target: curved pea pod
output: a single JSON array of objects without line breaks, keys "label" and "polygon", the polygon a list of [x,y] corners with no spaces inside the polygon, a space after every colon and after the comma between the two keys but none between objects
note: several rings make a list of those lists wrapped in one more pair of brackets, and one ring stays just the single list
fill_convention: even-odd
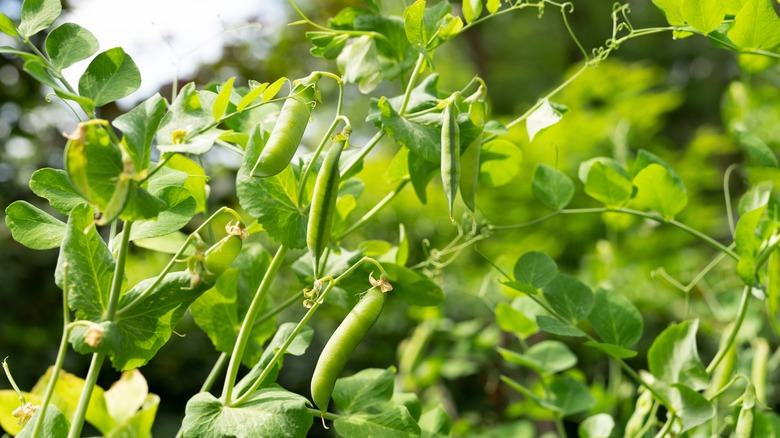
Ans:
[{"label": "curved pea pod", "polygon": [[311,392],[314,403],[320,410],[323,416],[326,412],[335,383],[351,355],[378,318],[386,299],[386,294],[382,292],[379,287],[372,287],[355,306],[335,331],[323,349],[315,368],[311,383]]},{"label": "curved pea pod", "polygon": [[314,105],[316,91],[314,85],[309,83],[296,85],[282,107],[280,114],[267,142],[249,176],[269,177],[280,173],[291,161],[300,143],[309,120],[311,111]]},{"label": "curved pea pod", "polygon": [[480,166],[481,144],[481,134],[477,139],[468,146],[461,157],[461,168],[460,189],[461,197],[467,207],[473,212],[476,208],[475,204]]},{"label": "curved pea pod", "polygon": [[742,396],[742,405],[737,420],[734,433],[734,438],[750,438],[753,436],[754,418],[754,412],[756,401],[755,389],[752,384],[748,384],[746,389]]},{"label": "curved pea pod", "polygon": [[460,183],[461,171],[459,131],[455,113],[456,109],[454,100],[447,105],[442,113],[441,152],[441,171],[443,186],[448,202],[450,219],[453,217],[454,203]]},{"label": "curved pea pod", "polygon": [[339,164],[341,153],[348,139],[340,133],[338,140],[333,143],[326,156],[317,176],[313,192],[307,229],[307,245],[312,257],[315,277],[319,276],[319,260],[330,238],[331,231],[338,193],[338,189],[340,181]]},{"label": "curved pea pod", "polygon": [[242,236],[232,234],[225,237],[211,247],[205,252],[203,266],[205,268],[202,275],[204,280],[210,283],[215,282],[229,267],[240,252],[242,248]]}]

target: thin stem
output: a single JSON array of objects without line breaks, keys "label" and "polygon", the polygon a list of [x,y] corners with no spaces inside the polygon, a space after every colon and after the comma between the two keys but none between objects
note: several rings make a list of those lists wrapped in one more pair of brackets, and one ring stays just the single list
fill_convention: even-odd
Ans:
[{"label": "thin stem", "polygon": [[131,220],[124,223],[117,261],[108,302],[107,308],[103,316],[103,320],[108,321],[113,321],[116,315],[118,302],[121,292],[121,286],[124,279],[124,269],[129,246],[132,224]]},{"label": "thin stem", "polygon": [[2,361],[2,366],[6,376],[10,383],[14,391],[15,392],[20,403],[23,407],[27,403],[25,398],[22,392],[14,380],[7,363],[7,357]]},{"label": "thin stem", "polygon": [[313,165],[321,154],[325,146],[331,138],[332,135],[341,120],[349,127],[349,120],[342,116],[337,115],[322,138],[321,141],[315,150],[311,159],[305,166],[302,172],[300,185],[298,195],[297,203],[299,207],[302,205],[303,199],[305,193],[306,183],[310,172]]},{"label": "thin stem", "polygon": [[529,221],[517,224],[501,225],[488,225],[488,229],[492,231],[508,230],[522,228],[538,224],[561,214],[561,211],[556,211],[549,214]]},{"label": "thin stem", "polygon": [[148,172],[146,176],[145,176],[139,181],[139,185],[144,183],[162,168],[174,155],[173,153],[167,153],[162,156],[160,161]]},{"label": "thin stem", "polygon": [[165,276],[171,271],[177,262],[195,238],[204,228],[208,227],[217,216],[224,212],[231,214],[236,220],[241,221],[241,216],[231,208],[227,207],[222,207],[215,212],[194,231],[189,235],[178,251],[171,259],[161,273],[157,276],[152,284],[132,301],[124,305],[118,312],[119,316],[129,311],[155,290],[158,285],[163,281]]},{"label": "thin stem", "polygon": [[350,227],[334,240],[341,241],[345,237],[363,226],[374,218],[378,212],[388,205],[391,201],[397,197],[404,188],[410,181],[409,179],[403,179],[393,191],[389,193],[370,210],[359,219],[353,223]]},{"label": "thin stem", "polygon": [[57,356],[44,395],[36,422],[32,434],[33,437],[38,437],[43,423],[48,405],[54,392],[60,371],[62,368],[67,351],[68,341],[70,330],[69,326],[70,322],[70,313],[68,299],[68,263],[63,263],[63,329]]},{"label": "thin stem", "polygon": [[412,91],[416,83],[418,77],[420,73],[425,62],[425,58],[423,54],[419,54],[417,61],[412,71],[412,74],[408,83],[401,106],[399,111],[399,115],[404,116],[409,103]]},{"label": "thin stem", "polygon": [[277,351],[269,363],[251,386],[236,401],[228,403],[227,399],[222,403],[226,406],[231,406],[240,405],[248,400],[265,380],[281,358],[286,353],[287,349],[319,307],[324,302],[328,295],[335,285],[335,281],[330,281],[321,295],[314,303],[290,334],[283,344]]},{"label": "thin stem", "polygon": [[360,154],[357,155],[345,168],[342,173],[342,175],[348,175],[370,152],[378,143],[385,134],[385,130],[381,130],[377,132],[361,150]]},{"label": "thin stem", "polygon": [[657,438],[664,438],[668,436],[669,436],[669,432],[674,422],[675,416],[670,413],[669,412],[668,417],[668,418],[661,430],[654,436]]},{"label": "thin stem", "polygon": [[322,413],[321,411],[311,408],[307,408],[307,410],[313,417],[318,418],[323,418],[332,421],[339,419],[342,416],[337,414],[328,412]]},{"label": "thin stem", "polygon": [[745,317],[751,288],[748,286],[744,286],[742,295],[735,322],[727,339],[720,347],[715,356],[707,367],[706,370],[707,374],[711,375],[715,369],[723,359],[732,345],[740,329]]},{"label": "thin stem", "polygon": [[730,231],[733,239],[735,236],[735,225],[734,214],[732,209],[729,184],[731,175],[734,170],[739,166],[736,163],[729,166],[726,170],[724,174],[723,188],[724,192],[724,198],[728,222]]},{"label": "thin stem", "polygon": [[71,428],[67,438],[78,438],[81,434],[86,413],[93,390],[96,384],[97,379],[106,356],[105,353],[94,353],[91,362],[88,373],[85,379],[83,389],[75,412],[71,424]]},{"label": "thin stem", "polygon": [[218,378],[222,370],[227,363],[229,357],[228,354],[223,352],[220,355],[209,373],[209,374],[201,387],[199,392],[205,392],[210,391],[214,384]]},{"label": "thin stem", "polygon": [[236,379],[243,355],[257,315],[261,308],[263,302],[278,271],[281,266],[288,249],[283,245],[278,248],[257,290],[244,319],[240,330],[238,334],[231,358],[228,367],[227,375],[221,397],[224,405],[229,406],[233,404],[232,397]]}]

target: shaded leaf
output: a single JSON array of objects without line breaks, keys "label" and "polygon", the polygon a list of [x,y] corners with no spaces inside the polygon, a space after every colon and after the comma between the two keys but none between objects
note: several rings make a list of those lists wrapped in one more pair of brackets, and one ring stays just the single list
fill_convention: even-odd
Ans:
[{"label": "shaded leaf", "polygon": [[342,416],[334,421],[334,425],[337,433],[346,438],[358,438],[373,437],[404,438],[419,437],[421,433],[420,428],[405,407],[397,406],[396,407],[384,410],[380,413],[376,414],[362,414]]},{"label": "shaded leaf", "polygon": [[386,369],[368,369],[361,371],[354,375],[349,377],[339,378],[336,382],[332,395],[334,401],[341,411],[347,414],[365,412],[370,406],[390,400],[393,393],[393,384],[394,373],[392,368]]},{"label": "shaded leaf", "polygon": [[543,295],[552,309],[570,322],[576,323],[585,319],[590,313],[594,304],[594,299],[592,291],[583,283],[571,275],[558,273],[553,280],[543,287]]},{"label": "shaded leaf", "polygon": [[698,327],[698,320],[688,320],[680,323],[671,325],[658,335],[648,351],[647,357],[649,370],[658,381],[671,385],[675,383],[681,383],[695,390],[705,389],[709,383],[709,378],[699,358],[696,340],[696,334]]},{"label": "shaded leaf", "polygon": [[560,210],[566,207],[573,197],[575,189],[574,184],[570,178],[565,174],[554,168],[543,164],[538,164],[534,170],[532,181],[532,190],[535,197],[546,206],[556,210]]},{"label": "shaded leaf", "polygon": [[6,215],[5,220],[6,225],[11,232],[14,240],[31,249],[40,250],[55,248],[60,246],[66,230],[66,224],[25,201],[15,201],[8,206],[5,211]]},{"label": "shaded leaf", "polygon": [[92,60],[84,73],[79,80],[78,88],[80,94],[93,100],[95,105],[99,107],[129,95],[138,89],[141,83],[141,76],[135,63],[130,56],[126,54],[122,48],[116,47],[99,54]]},{"label": "shaded leaf", "polygon": [[146,169],[150,166],[150,157],[153,137],[156,133],[167,107],[166,100],[157,92],[155,95],[135,107],[126,113],[116,118],[112,123],[117,128],[125,135],[123,141],[127,153],[133,161],[136,173]]},{"label": "shaded leaf", "polygon": [[616,292],[598,289],[595,294],[595,301],[593,309],[587,319],[601,339],[607,343],[627,348],[633,346],[639,339],[643,330],[643,322],[641,314],[631,301]]},{"label": "shaded leaf", "polygon": [[563,322],[555,318],[544,315],[537,315],[536,320],[539,329],[548,333],[561,336],[578,337],[586,336],[584,332],[578,328],[568,323]]},{"label": "shaded leaf", "polygon": [[93,55],[99,49],[99,43],[92,33],[77,24],[71,23],[65,23],[51,31],[47,36],[45,43],[46,50],[50,58],[52,66],[57,70],[61,70],[68,67]]}]

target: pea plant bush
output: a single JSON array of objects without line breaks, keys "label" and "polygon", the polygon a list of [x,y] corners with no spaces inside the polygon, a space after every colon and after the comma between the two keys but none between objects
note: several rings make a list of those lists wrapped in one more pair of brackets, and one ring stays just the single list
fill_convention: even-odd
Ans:
[{"label": "pea plant bush", "polygon": [[[315,71],[303,78],[258,78],[241,85],[235,77],[200,88],[188,82],[168,100],[157,93],[113,120],[101,119],[101,107],[134,93],[142,77],[131,56],[118,46],[98,53],[74,87],[63,77],[62,70],[99,52],[98,40],[75,22],[54,25],[61,13],[60,0],[24,0],[19,23],[0,13],[0,30],[19,44],[0,51],[18,57],[29,75],[74,109],[73,130],[67,134],[63,169],[41,168],[30,177],[30,190],[51,204],[48,212],[19,199],[6,207],[6,224],[17,241],[34,250],[60,249],[54,280],[62,290],[63,333],[56,361],[32,389],[24,390],[13,381],[12,358],[2,365],[13,389],[0,391],[0,425],[12,436],[79,437],[85,421],[106,437],[149,436],[160,398],[148,390],[140,371],[170,338],[177,322],[189,310],[221,355],[199,391],[187,403],[179,437],[306,436],[310,429],[325,427],[342,437],[429,437],[480,432],[457,427],[456,409],[431,396],[420,397],[427,374],[423,359],[441,330],[435,317],[420,322],[400,350],[398,362],[341,377],[351,355],[374,325],[387,301],[400,300],[415,308],[436,308],[446,301],[440,273],[457,257],[480,242],[500,241],[512,229],[532,230],[551,218],[601,214],[606,222],[628,216],[683,231],[704,245],[695,249],[712,260],[686,286],[661,269],[654,274],[688,294],[709,273],[725,265],[739,305],[724,320],[722,335],[700,330],[703,321],[693,314],[654,333],[646,351],[636,347],[647,323],[635,304],[618,290],[560,271],[555,259],[536,249],[523,253],[508,274],[492,260],[509,298],[493,306],[495,320],[484,333],[499,329],[513,339],[491,349],[504,374],[499,382],[516,400],[506,417],[532,419],[495,428],[499,436],[622,436],[778,436],[780,418],[772,409],[778,398],[771,374],[780,361],[776,352],[780,295],[780,177],[776,155],[746,114],[734,117],[729,133],[745,152],[736,218],[731,210],[730,169],[725,173],[726,215],[732,239],[727,243],[675,218],[689,203],[685,182],[675,168],[651,150],[639,149],[626,157],[591,157],[579,163],[579,186],[567,172],[544,162],[534,165],[530,191],[550,213],[524,223],[489,222],[478,207],[492,192],[478,190],[485,178],[514,166],[510,131],[524,124],[530,141],[555,124],[566,125],[568,108],[553,99],[632,40],[651,34],[707,39],[717,48],[737,53],[741,69],[755,74],[775,67],[780,54],[780,22],[770,0],[653,0],[669,25],[639,29],[631,23],[628,4],[613,5],[609,40],[587,50],[569,23],[575,4],[544,0],[413,1],[397,16],[386,14],[374,0],[342,10],[325,25],[313,21],[293,2],[314,56],[336,62],[332,71]],[[528,13],[559,14],[568,36],[581,53],[582,65],[522,114],[503,122],[490,117],[488,84],[477,75],[454,91],[441,88],[436,50],[496,16]],[[438,213],[452,223],[454,238],[444,248],[426,248],[424,260],[410,265],[410,242],[401,223],[398,241],[347,248],[346,238],[378,218],[408,184],[424,204],[431,179],[438,179],[447,207]],[[276,383],[288,355],[304,355],[313,338],[312,320],[333,299],[351,308],[318,356],[309,393],[297,394]],[[240,209],[226,205],[209,212],[208,168],[199,157],[221,147],[243,157],[234,182]],[[398,151],[383,166],[396,187],[360,218],[353,217],[368,175],[362,172],[367,155],[379,145]],[[631,383],[609,403],[574,349],[600,356]],[[131,285],[125,268],[131,247],[170,256],[162,271]],[[335,115],[313,151],[298,147],[311,120],[329,117],[318,109],[325,103],[336,106]],[[350,120],[342,110],[345,87],[355,87],[369,104],[364,119]],[[84,378],[62,370],[69,349],[92,358]],[[281,268],[291,268],[300,282],[299,289],[271,293]],[[109,390],[96,385],[106,361],[123,375]],[[294,303],[307,309],[299,320],[280,321],[282,312]],[[398,96],[377,95],[381,84],[400,80],[404,85]],[[697,346],[702,337],[719,346],[713,356],[704,358]],[[337,101],[323,102],[323,83],[336,83]],[[358,128],[376,133],[363,144],[354,144],[351,135]],[[568,208],[579,189],[590,199],[588,207]],[[742,335],[746,319],[754,320],[753,337],[748,343]],[[31,37],[46,31],[42,45]]]}]

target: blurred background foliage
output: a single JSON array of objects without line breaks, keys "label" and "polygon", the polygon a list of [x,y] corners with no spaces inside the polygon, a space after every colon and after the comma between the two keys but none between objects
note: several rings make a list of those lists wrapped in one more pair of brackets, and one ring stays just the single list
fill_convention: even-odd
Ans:
[{"label": "blurred background foliage", "polygon": [[[523,228],[502,232],[464,252],[444,270],[431,273],[444,285],[448,298],[440,309],[411,308],[391,298],[376,326],[348,363],[348,372],[396,364],[402,387],[419,392],[423,400],[443,401],[455,421],[455,435],[508,436],[525,430],[552,431],[550,424],[510,423],[530,412],[498,379],[502,373],[522,376],[522,370],[506,369],[494,347],[512,347],[515,339],[495,326],[495,304],[514,300],[516,308],[529,305],[497,282],[501,277],[487,261],[510,273],[515,260],[529,250],[541,250],[553,256],[561,267],[592,285],[606,285],[630,298],[642,312],[646,331],[637,349],[645,352],[654,336],[671,322],[697,316],[707,337],[700,344],[702,357],[710,357],[718,346],[707,339],[717,339],[734,314],[740,286],[729,261],[725,261],[686,295],[656,274],[662,269],[685,285],[715,253],[680,230],[623,216],[595,214],[557,217]],[[530,142],[523,127],[515,127],[504,138],[516,144],[516,167],[506,167],[504,181],[484,181],[476,197],[481,216],[494,224],[517,224],[551,213],[531,195],[531,173],[537,162],[554,166],[576,179],[579,163],[597,156],[609,156],[629,166],[639,148],[660,156],[677,171],[687,187],[689,204],[677,219],[724,241],[730,240],[723,190],[723,174],[731,164],[745,161],[745,155],[730,135],[736,127],[751,131],[777,151],[780,144],[780,69],[775,65],[763,73],[741,74],[735,54],[712,47],[704,38],[673,39],[664,33],[630,40],[600,66],[590,70],[553,99],[569,108],[563,120]],[[507,122],[524,112],[576,69],[583,58],[554,10],[540,18],[531,10],[500,16],[467,32],[438,51],[434,59],[443,90],[461,89],[476,73],[488,82],[490,117]],[[0,327],[0,355],[6,356],[21,387],[30,388],[54,359],[60,332],[60,294],[52,278],[58,251],[31,251],[14,242],[5,226],[0,226],[0,302],[4,314]],[[76,121],[59,102],[45,103],[45,91],[21,71],[20,60],[0,55],[0,203],[4,207],[17,198],[48,208],[27,189],[30,174],[39,167],[62,167],[63,133],[73,129]],[[310,56],[304,27],[260,22],[277,30],[273,40],[235,39],[218,62],[201,66],[193,77],[179,77],[179,85],[193,80],[201,87],[236,75],[236,83],[303,77],[313,70],[337,70],[335,63]],[[178,427],[186,401],[197,391],[218,354],[188,316],[177,326],[178,333],[143,370],[152,391],[163,397],[154,431],[160,436],[171,436]],[[402,221],[411,244],[410,265],[424,259],[423,239],[433,248],[445,246],[455,235],[438,178],[428,186],[428,204],[421,205],[410,186],[373,222],[344,242],[352,249],[368,238],[397,242],[399,233],[394,224]],[[580,359],[579,367],[594,377],[595,412],[606,411],[624,420],[633,408],[633,383],[621,379],[604,356],[574,342],[571,346]],[[326,305],[313,323],[317,334],[307,355],[288,359],[280,381],[288,389],[306,395],[316,355],[346,311],[337,305]],[[576,0],[571,25],[586,48],[600,46],[611,33],[611,2]],[[398,147],[385,138],[359,176],[367,185],[352,217],[356,219],[394,188],[386,179],[387,166]],[[211,186],[210,206],[235,205],[234,177],[239,160],[228,151],[205,156]],[[356,129],[352,142],[360,146],[376,131],[364,121],[368,101],[351,85],[345,97],[345,108]],[[317,107],[303,143],[313,149],[334,112],[335,87],[323,80],[324,103]],[[127,269],[131,282],[160,270],[168,257],[135,247]],[[299,5],[314,22],[325,23],[342,8],[362,4],[358,0],[300,1]],[[649,0],[630,1],[634,27],[664,25],[664,17]],[[275,297],[287,296],[302,287],[288,268],[274,286]],[[728,185],[734,199],[741,194],[751,176],[749,165],[735,171]],[[89,358],[70,352],[64,369],[84,376]],[[382,84],[373,95],[401,95],[402,83]],[[596,206],[579,185],[572,207]],[[754,322],[741,331],[745,342],[765,328]],[[112,103],[99,116],[111,120],[123,111]],[[401,14],[403,3],[385,0],[383,10]],[[290,321],[300,316],[304,308],[295,305],[281,317]],[[288,23],[298,19],[286,2],[267,7],[284,8]],[[105,371],[98,382],[107,387],[118,375]],[[628,361],[635,369],[646,368],[642,354]],[[171,86],[166,83],[159,91],[169,98]],[[769,393],[769,400],[776,408],[779,394]],[[741,357],[741,367],[749,367],[750,357]],[[66,2],[65,7],[79,7],[79,2]],[[325,432],[315,426],[311,435]]]}]

